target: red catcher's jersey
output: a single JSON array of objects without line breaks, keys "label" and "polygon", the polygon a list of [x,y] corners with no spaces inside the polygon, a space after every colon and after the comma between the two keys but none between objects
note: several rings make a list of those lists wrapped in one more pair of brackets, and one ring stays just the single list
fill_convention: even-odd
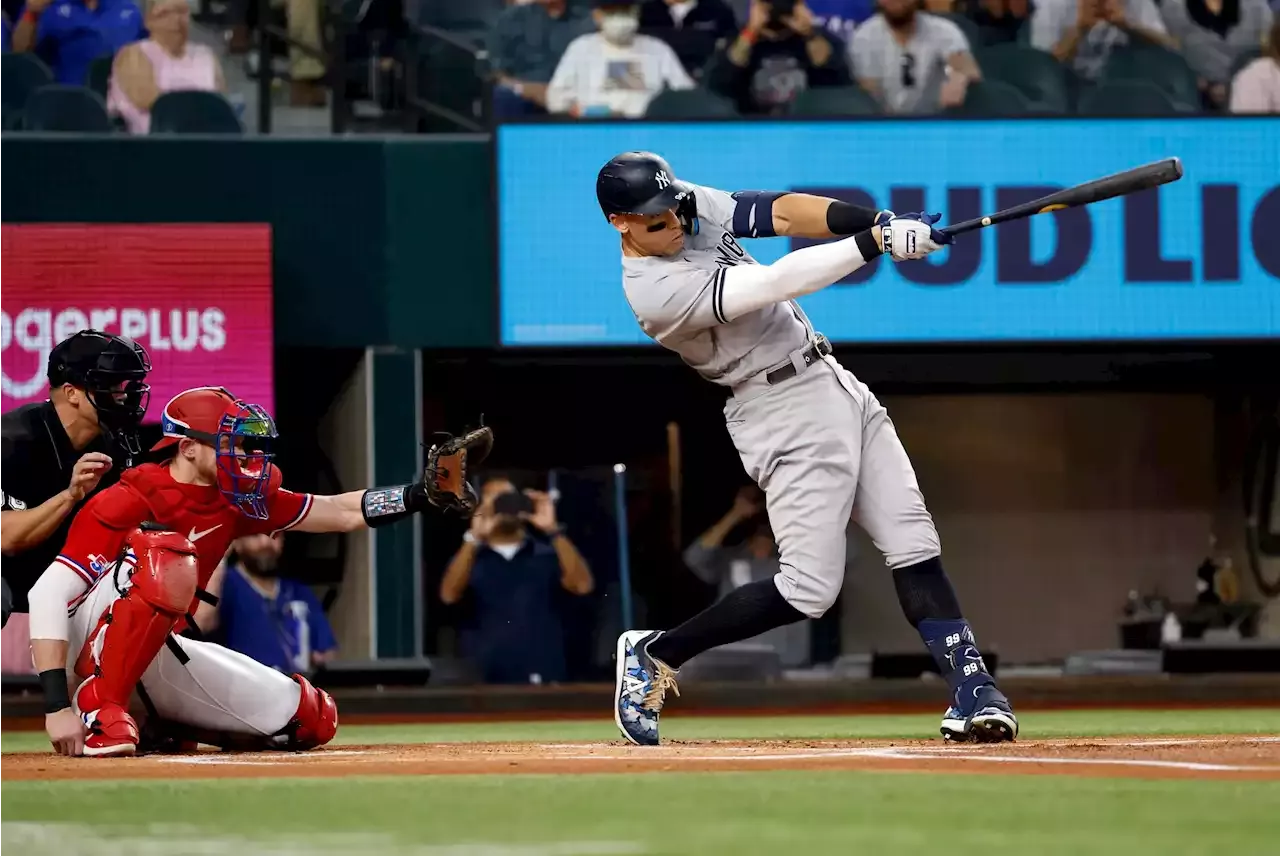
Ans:
[{"label": "red catcher's jersey", "polygon": [[[198,586],[203,589],[234,539],[242,536],[263,533],[272,534],[295,527],[308,515],[314,497],[277,488],[267,494],[268,520],[253,520],[231,505],[216,486],[183,485],[172,478],[167,464],[144,464],[122,473],[120,482],[94,496],[75,517],[63,549],[55,561],[74,571],[90,586],[113,567],[128,534],[145,521],[157,522],[185,535],[198,550]],[[133,565],[132,556],[125,558],[126,564]]]}]

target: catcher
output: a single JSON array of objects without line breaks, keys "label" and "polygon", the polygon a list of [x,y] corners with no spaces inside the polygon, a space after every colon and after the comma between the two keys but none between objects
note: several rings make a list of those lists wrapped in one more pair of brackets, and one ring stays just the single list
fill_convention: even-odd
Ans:
[{"label": "catcher", "polygon": [[467,483],[467,466],[482,461],[492,445],[492,432],[484,427],[430,448],[423,478],[412,484],[325,496],[296,493],[281,488],[282,475],[273,463],[277,427],[262,407],[239,400],[221,387],[203,387],[183,391],[166,405],[162,419],[163,438],[152,450],[172,449],[172,459],[127,470],[119,483],[95,496],[75,518],[64,548],[30,591],[32,652],[46,700],[46,730],[57,753],[71,755],[130,755],[138,751],[139,727],[126,708],[135,686],[153,724],[171,746],[201,742],[228,747],[302,750],[324,745],[336,734],[338,719],[335,701],[300,675],[288,676],[215,644],[176,634],[200,635],[191,618],[198,599],[211,600],[202,589],[235,537],[284,531],[341,532],[393,524],[432,505],[465,512],[473,509],[477,498]]}]

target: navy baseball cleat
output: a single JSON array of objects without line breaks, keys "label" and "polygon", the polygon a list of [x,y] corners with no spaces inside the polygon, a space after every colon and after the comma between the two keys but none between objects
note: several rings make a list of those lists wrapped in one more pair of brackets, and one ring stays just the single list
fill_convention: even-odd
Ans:
[{"label": "navy baseball cleat", "polygon": [[624,737],[632,744],[646,746],[659,744],[659,719],[667,689],[679,695],[676,679],[677,672],[662,662],[647,655],[647,645],[661,635],[661,631],[627,631],[619,636],[616,652],[615,721]]},{"label": "navy baseball cleat", "polygon": [[948,708],[942,720],[940,731],[945,740],[952,742],[975,742],[986,743],[1011,742],[1016,740],[1019,728],[1017,719],[1007,698],[992,684],[987,684],[975,689],[975,705],[968,715],[954,705]]}]

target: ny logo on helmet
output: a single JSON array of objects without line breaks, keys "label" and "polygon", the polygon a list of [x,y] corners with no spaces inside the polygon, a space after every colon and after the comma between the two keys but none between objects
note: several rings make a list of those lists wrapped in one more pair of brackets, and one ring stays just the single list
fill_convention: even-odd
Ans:
[{"label": "ny logo on helmet", "polygon": [[655,179],[660,189],[665,189],[670,185],[671,181],[664,170],[658,170],[655,175]]}]

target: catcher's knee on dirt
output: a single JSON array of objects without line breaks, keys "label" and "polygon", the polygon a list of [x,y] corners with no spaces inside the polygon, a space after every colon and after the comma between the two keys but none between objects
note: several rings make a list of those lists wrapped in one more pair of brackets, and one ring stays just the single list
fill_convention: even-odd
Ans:
[{"label": "catcher's knee on dirt", "polygon": [[[75,666],[76,675],[88,679],[77,693],[77,708],[86,712],[98,709],[104,702],[126,707],[133,689],[189,607],[194,597],[197,584],[197,559],[195,547],[181,533],[139,530],[127,538],[128,551],[121,560],[120,571],[128,570],[131,586],[105,610],[80,651]],[[115,580],[106,580],[101,584],[115,584]]]},{"label": "catcher's knee on dirt", "polygon": [[299,685],[301,692],[297,710],[281,733],[285,740],[281,748],[293,750],[307,750],[325,745],[335,736],[338,726],[338,714],[335,701],[326,691],[316,688],[302,675],[294,673],[293,678]]}]

